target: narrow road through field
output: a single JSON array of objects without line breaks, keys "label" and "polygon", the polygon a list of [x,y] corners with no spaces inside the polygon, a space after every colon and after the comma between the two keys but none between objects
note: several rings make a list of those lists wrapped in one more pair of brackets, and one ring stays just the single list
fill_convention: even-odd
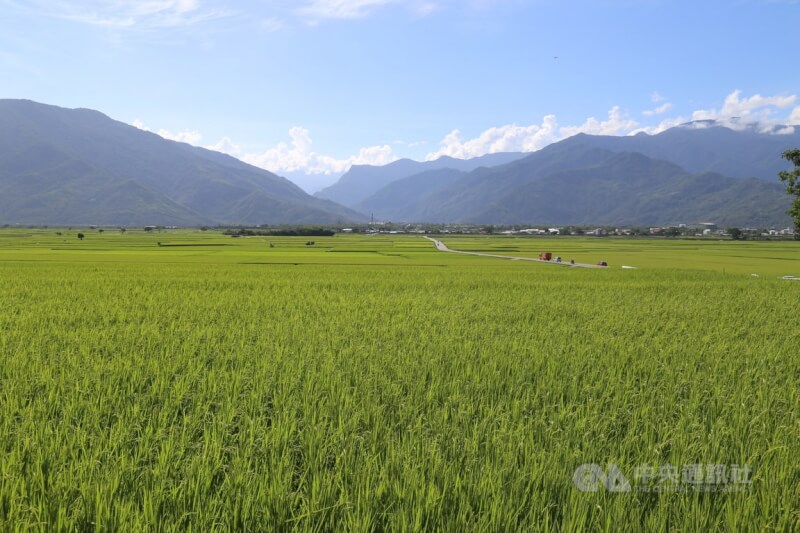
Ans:
[{"label": "narrow road through field", "polygon": [[426,236],[425,238],[433,242],[437,250],[444,252],[458,253],[461,254],[504,259],[526,261],[537,262],[561,266],[584,268],[606,268],[599,265],[580,263],[576,263],[572,264],[568,262],[563,262],[559,263],[555,261],[547,261],[536,258],[518,257],[465,251],[454,250],[447,247],[442,241]]}]

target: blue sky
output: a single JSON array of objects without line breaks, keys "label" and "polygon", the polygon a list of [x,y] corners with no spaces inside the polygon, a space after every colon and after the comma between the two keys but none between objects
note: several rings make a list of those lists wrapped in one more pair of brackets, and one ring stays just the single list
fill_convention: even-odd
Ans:
[{"label": "blue sky", "polygon": [[644,130],[652,133],[693,118],[744,118],[750,121],[800,124],[800,72],[796,67],[800,2],[792,0],[265,0],[230,1],[218,0],[0,0],[0,98],[24,98],[67,107],[87,107],[170,138],[224,151],[295,180],[311,190],[333,181],[352,163],[385,163],[397,158],[471,157],[494,151],[532,151],[579,131],[619,135]]}]

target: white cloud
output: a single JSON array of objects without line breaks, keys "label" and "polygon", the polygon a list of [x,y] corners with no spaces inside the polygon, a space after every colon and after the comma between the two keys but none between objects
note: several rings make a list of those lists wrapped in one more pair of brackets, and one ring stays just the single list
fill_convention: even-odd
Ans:
[{"label": "white cloud", "polygon": [[[199,147],[202,137],[200,132],[192,130],[185,130],[177,133],[173,133],[165,129],[159,129],[156,133],[163,138],[169,140],[191,144]],[[153,131],[141,122],[141,120],[135,119],[132,125],[138,129],[149,132]]]},{"label": "white cloud", "polygon": [[626,134],[638,126],[637,122],[626,117],[618,106],[614,106],[608,113],[608,117],[605,121],[601,121],[593,117],[588,118],[583,124],[579,126],[567,127],[561,128],[561,132],[564,137],[568,137],[580,133],[584,133],[594,135],[622,135]]},{"label": "white cloud", "polygon": [[666,113],[672,109],[672,104],[666,101],[665,103],[652,110],[645,110],[642,114],[649,117],[654,116],[661,115]]},{"label": "white cloud", "polygon": [[[794,107],[790,115],[786,116],[785,110],[795,105],[798,100],[797,95],[763,96],[758,94],[743,98],[740,89],[729,94],[725,99],[721,108],[702,109],[696,110],[689,117],[681,116],[666,119],[657,125],[640,128],[630,133],[634,134],[640,132],[651,134],[661,133],[669,128],[695,121],[715,121],[727,127],[740,130],[756,126],[761,133],[780,134],[793,133],[793,129],[779,127],[785,125],[800,125],[800,106]],[[694,125],[695,128],[710,127],[710,124],[701,122]],[[650,116],[647,112],[642,114]]]},{"label": "white cloud", "polygon": [[360,18],[365,16],[374,8],[397,2],[397,0],[308,0],[297,9],[297,13],[304,17],[312,19],[341,19]]},{"label": "white cloud", "polygon": [[230,155],[234,157],[239,157],[241,154],[241,147],[233,142],[229,137],[223,137],[219,142],[213,145],[209,145],[203,146],[207,149],[223,153]]},{"label": "white cloud", "polygon": [[524,5],[528,0],[273,0],[273,4],[297,4],[291,12],[295,15],[313,24],[325,19],[351,19],[364,18],[376,12],[381,8],[389,6],[398,6],[419,17],[425,17],[444,10],[461,11],[468,10],[478,14],[494,8],[512,5]]},{"label": "white cloud", "polygon": [[525,0],[384,0],[282,0],[287,3],[294,1],[299,5],[294,9],[294,13],[307,20],[315,22],[325,19],[353,19],[367,17],[379,9],[391,5],[395,5],[403,8],[418,16],[423,17],[446,9],[482,11],[506,4],[523,3]]},{"label": "white cloud", "polygon": [[[793,107],[798,101],[797,95],[773,96],[766,97],[757,94],[743,99],[741,92],[737,90],[727,96],[720,109],[702,109],[694,111],[690,117],[680,116],[666,118],[656,125],[641,125],[626,116],[619,107],[612,108],[604,121],[591,116],[581,125],[559,127],[555,115],[547,115],[542,123],[527,126],[509,125],[489,128],[474,138],[465,140],[460,130],[454,130],[441,140],[439,150],[429,153],[425,159],[430,160],[446,155],[466,159],[503,151],[535,151],[555,142],[579,133],[598,135],[633,135],[639,133],[656,134],[691,121],[715,120],[728,127],[741,129],[757,125],[760,132],[774,134],[792,133],[795,129],[776,127],[782,125],[800,125],[800,106]],[[650,99],[657,103],[665,102],[655,109],[642,112],[643,116],[652,117],[665,114],[673,109],[673,105],[655,92]],[[788,108],[792,108],[789,116],[784,112]],[[698,123],[697,127],[710,126]]]},{"label": "white cloud", "polygon": [[275,17],[268,17],[260,20],[258,24],[260,29],[267,33],[272,33],[284,29],[286,25],[285,21],[279,18]]},{"label": "white cloud", "polygon": [[[230,155],[250,164],[276,173],[285,172],[301,172],[312,175],[323,175],[341,174],[347,171],[354,165],[385,165],[398,159],[389,145],[383,145],[360,148],[358,154],[342,159],[315,153],[312,148],[313,142],[307,129],[299,127],[289,129],[290,143],[283,142],[260,153],[244,153],[240,145],[235,144],[230,138],[224,137],[215,144],[204,145],[202,141],[203,137],[200,132],[193,130],[186,130],[176,133],[160,128],[156,133],[164,139],[185,143]],[[131,125],[144,131],[152,131],[137,118]]]},{"label": "white cloud", "polygon": [[771,129],[780,122],[785,122],[787,118],[775,119],[776,111],[792,107],[797,103],[797,95],[777,96],[765,97],[757,94],[747,98],[742,98],[740,90],[736,90],[726,97],[723,106],[719,109],[703,109],[695,111],[692,115],[692,120],[696,121],[703,120],[715,120],[733,128],[739,128],[758,123],[763,126],[764,131]]},{"label": "white cloud", "polygon": [[290,128],[289,134],[291,139],[290,143],[281,143],[259,154],[246,154],[241,158],[246,162],[273,172],[293,172],[302,171],[308,174],[330,174],[346,172],[353,165],[385,165],[397,159],[389,145],[376,146],[361,148],[358,154],[344,159],[340,159],[315,153],[312,148],[313,142],[307,129],[300,127]]},{"label": "white cloud", "polygon": [[473,139],[464,140],[459,130],[454,130],[441,141],[439,150],[428,154],[426,160],[433,160],[445,155],[456,158],[467,159],[490,153],[523,151],[528,152],[537,150],[559,139],[557,122],[555,115],[549,115],[544,117],[541,124],[534,124],[527,126],[511,125],[489,128]]},{"label": "white cloud", "polygon": [[365,18],[381,8],[394,5],[404,8],[416,16],[423,17],[430,15],[444,8],[444,2],[440,0],[304,0],[293,11],[295,16],[313,25],[323,20],[334,19],[354,19]]},{"label": "white cloud", "polygon": [[56,2],[48,0],[0,0],[0,4],[5,4],[37,17],[52,17],[92,26],[103,27],[113,31],[116,38],[138,32],[187,28],[209,21],[226,18],[250,21],[259,31],[272,32],[291,28],[299,24],[317,25],[327,20],[348,20],[366,18],[391,5],[403,9],[417,17],[425,17],[443,10],[484,9],[505,3],[511,0],[472,0],[465,2],[458,0],[269,0],[262,2],[227,2],[223,0],[64,0]]},{"label": "white cloud", "polygon": [[166,139],[195,145],[199,145],[202,139],[202,135],[196,131],[186,130],[174,134],[161,128],[157,133],[160,136]]},{"label": "white cloud", "polygon": [[800,126],[800,106],[796,107],[795,107],[789,118],[786,124]]},{"label": "white cloud", "polygon": [[415,13],[419,16],[424,17],[429,15],[440,10],[442,6],[438,4],[431,2],[420,2],[414,9]]},{"label": "white cloud", "polygon": [[666,98],[656,91],[651,94],[651,101],[654,103],[658,103],[662,102],[666,100]]},{"label": "white cloud", "polygon": [[205,21],[230,16],[230,12],[204,7],[199,0],[71,0],[60,2],[52,2],[45,0],[8,0],[8,3],[21,10],[38,15],[47,16],[89,25],[105,27],[118,30],[172,29],[184,26],[189,26]]},{"label": "white cloud", "polygon": [[441,141],[439,150],[428,154],[426,160],[433,160],[445,155],[458,158],[467,159],[498,152],[530,152],[538,150],[552,143],[579,133],[599,135],[625,135],[638,126],[637,122],[626,117],[618,107],[614,107],[609,112],[606,120],[600,120],[590,116],[582,125],[559,127],[556,115],[548,115],[543,118],[542,123],[525,126],[511,125],[489,128],[473,139],[464,140],[462,134],[459,130],[452,131]]},{"label": "white cloud", "polygon": [[682,116],[678,116],[665,119],[657,125],[653,126],[648,126],[635,129],[628,133],[630,135],[634,135],[642,132],[650,135],[654,135],[660,133],[669,129],[689,122],[689,118]]}]

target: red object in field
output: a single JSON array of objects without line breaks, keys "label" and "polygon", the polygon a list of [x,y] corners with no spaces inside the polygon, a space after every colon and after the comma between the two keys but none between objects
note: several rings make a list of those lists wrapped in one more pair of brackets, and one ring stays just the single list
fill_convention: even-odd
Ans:
[{"label": "red object in field", "polygon": [[552,258],[552,253],[550,252],[544,252],[539,255],[539,259],[545,261],[550,261]]}]

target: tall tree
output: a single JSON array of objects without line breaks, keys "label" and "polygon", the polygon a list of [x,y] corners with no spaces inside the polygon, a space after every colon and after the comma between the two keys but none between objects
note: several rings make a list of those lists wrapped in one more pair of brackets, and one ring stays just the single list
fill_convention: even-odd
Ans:
[{"label": "tall tree", "polygon": [[795,197],[793,204],[789,211],[790,216],[792,216],[795,227],[795,238],[800,240],[800,149],[785,151],[782,156],[794,165],[794,169],[789,171],[784,171],[779,173],[780,180],[787,186],[787,193]]}]

